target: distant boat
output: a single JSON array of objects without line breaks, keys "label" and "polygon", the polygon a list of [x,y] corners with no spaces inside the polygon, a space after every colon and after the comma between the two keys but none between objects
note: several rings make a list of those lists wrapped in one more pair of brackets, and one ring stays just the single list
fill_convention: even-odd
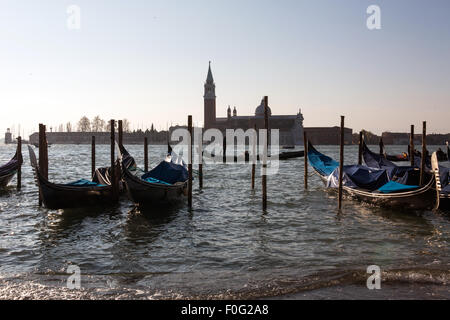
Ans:
[{"label": "distant boat", "polygon": [[[37,148],[39,148],[39,144],[37,143],[35,143],[31,144]],[[48,143],[47,145],[49,148],[52,144],[53,143]]]},{"label": "distant boat", "polygon": [[[300,151],[299,151],[282,152],[278,154],[278,159],[281,160],[286,160],[295,158],[304,157],[304,151],[302,150]],[[210,154],[205,151],[203,151],[203,156],[207,158],[213,159],[218,159],[222,157],[221,155],[217,156],[213,155],[215,154]],[[251,159],[250,160],[250,155],[248,151],[245,151],[244,156],[244,158],[245,162],[249,162]],[[238,160],[238,156],[234,156],[232,161],[237,162]],[[257,155],[257,156],[257,161],[259,161],[261,156]],[[271,156],[269,155],[268,157],[270,161]]]},{"label": "distant boat", "polygon": [[282,146],[282,149],[295,149],[295,146],[291,145],[285,145],[287,146]]},{"label": "distant boat", "polygon": [[280,160],[284,160],[301,157],[304,157],[304,150],[300,150],[302,151],[283,152],[281,152],[278,156],[278,157]]},{"label": "distant boat", "polygon": [[[395,155],[388,155],[385,150],[385,145],[384,147],[383,139],[380,139],[379,145],[380,147],[380,154],[386,158],[387,160],[397,162],[405,161],[409,161],[409,154],[404,152],[404,153],[399,154]],[[408,148],[409,150],[409,145]]]}]

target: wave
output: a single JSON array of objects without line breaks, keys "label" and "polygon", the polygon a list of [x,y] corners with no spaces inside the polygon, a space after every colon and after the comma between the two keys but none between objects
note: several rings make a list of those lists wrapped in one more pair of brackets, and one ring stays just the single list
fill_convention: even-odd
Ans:
[{"label": "wave", "polygon": [[[96,275],[84,275],[82,282],[82,288],[78,290],[68,289],[66,283],[67,275],[62,273],[54,272],[39,274],[0,275],[0,299],[97,299],[101,300],[114,299],[161,299],[166,300],[181,299],[194,300],[229,299],[234,300],[261,299],[363,299],[375,297],[380,299],[401,298],[450,298],[450,268],[441,266],[434,267],[426,266],[409,268],[381,270],[381,285],[383,294],[373,295],[372,290],[368,290],[366,286],[367,278],[371,275],[360,270],[343,270],[323,271],[304,276],[279,276],[272,278],[252,278],[248,273],[242,278],[239,286],[230,287],[225,284],[231,280],[219,279],[214,281],[208,277],[203,277],[203,282],[191,274],[143,273]],[[180,285],[185,277],[193,280],[187,285]],[[152,280],[162,277],[159,286]],[[175,278],[165,286],[160,284]],[[403,297],[401,288],[409,288],[403,291]]]}]

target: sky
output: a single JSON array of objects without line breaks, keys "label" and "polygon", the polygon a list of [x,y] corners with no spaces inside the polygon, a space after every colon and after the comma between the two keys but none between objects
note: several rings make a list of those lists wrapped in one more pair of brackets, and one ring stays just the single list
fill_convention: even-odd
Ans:
[{"label": "sky", "polygon": [[[301,107],[305,126],[339,126],[341,115],[345,115],[346,126],[356,131],[363,129],[379,134],[384,131],[408,132],[410,124],[415,124],[419,132],[424,119],[429,133],[449,133],[450,108],[450,1],[378,0],[291,0],[274,1],[262,0],[189,0],[148,0],[70,0],[0,0],[0,133],[10,127],[27,135],[37,130],[39,122],[54,128],[61,123],[76,122],[84,115],[90,118],[99,115],[105,120],[127,118],[133,129],[150,127],[153,122],[157,129],[166,129],[169,125],[186,124],[188,114],[192,114],[195,125],[203,125],[203,87],[210,60],[216,85],[217,117],[226,116],[227,105],[236,106],[238,115],[251,115],[265,94],[273,114],[296,114]],[[370,15],[366,11],[369,5],[379,5],[381,12],[381,29],[369,30],[365,22]],[[80,7],[80,29],[68,29],[67,20],[74,16],[66,11],[71,4]]]}]

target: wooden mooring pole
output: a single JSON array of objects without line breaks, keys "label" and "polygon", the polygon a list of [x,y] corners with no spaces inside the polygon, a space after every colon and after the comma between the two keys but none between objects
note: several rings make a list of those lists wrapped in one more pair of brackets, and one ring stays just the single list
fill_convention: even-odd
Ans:
[{"label": "wooden mooring pole", "polygon": [[423,121],[423,125],[422,142],[422,152],[421,159],[420,178],[420,186],[424,185],[425,181],[425,168],[427,152],[426,151],[426,121]]},{"label": "wooden mooring pole", "polygon": [[340,141],[340,153],[339,174],[339,180],[338,201],[338,206],[339,212],[342,208],[343,186],[343,173],[344,153],[344,121],[345,117],[341,115]]},{"label": "wooden mooring pole", "polygon": [[363,139],[363,131],[360,131],[359,136],[359,141],[358,158],[358,165],[362,165],[362,155]]},{"label": "wooden mooring pole", "polygon": [[223,140],[223,163],[226,163],[227,161],[227,156],[226,152],[227,146],[227,142],[226,135],[224,135]]},{"label": "wooden mooring pole", "polygon": [[415,163],[415,158],[414,160],[415,155],[414,138],[414,125],[411,125],[410,137],[410,141],[409,154],[411,166],[414,167]]},{"label": "wooden mooring pole", "polygon": [[20,190],[21,188],[21,172],[22,174],[21,169],[23,160],[22,155],[22,139],[20,135],[17,140],[18,140],[17,151],[18,158],[19,162],[19,166],[17,172],[17,189]]},{"label": "wooden mooring pole", "polygon": [[123,124],[122,120],[118,120],[118,140],[119,146],[123,146]]},{"label": "wooden mooring pole", "polygon": [[198,129],[200,130],[200,134],[196,137],[199,139],[198,144],[198,156],[199,166],[198,164],[199,172],[198,176],[199,178],[199,188],[202,189],[203,187],[203,144],[203,133],[202,129]]},{"label": "wooden mooring pole", "polygon": [[96,145],[95,136],[92,136],[91,145],[91,178],[93,178],[95,174],[96,166]]},{"label": "wooden mooring pole", "polygon": [[168,128],[167,135],[167,153],[170,154],[172,150],[171,149],[170,143],[171,139],[169,130]]},{"label": "wooden mooring pole", "polygon": [[304,151],[304,187],[306,191],[308,188],[308,144],[307,133],[304,129],[303,133]]},{"label": "wooden mooring pole", "polygon": [[188,128],[189,132],[188,149],[188,207],[192,209],[192,142],[193,138],[192,131],[192,115],[188,115]]},{"label": "wooden mooring pole", "polygon": [[148,172],[148,139],[146,136],[144,139],[144,171],[147,172]]},{"label": "wooden mooring pole", "polygon": [[[38,152],[39,156],[38,161],[38,169],[41,175],[42,174],[43,174],[43,131],[43,124],[39,124],[39,128],[38,147]],[[39,198],[38,202],[39,206],[42,206],[42,194],[39,187]]]},{"label": "wooden mooring pole", "polygon": [[118,179],[116,179],[115,157],[115,120],[110,120],[110,150],[111,156],[110,154],[111,168],[111,180],[113,195],[114,199],[118,199]]},{"label": "wooden mooring pole", "polygon": [[263,210],[265,211],[267,208],[267,168],[268,146],[268,136],[269,138],[268,129],[268,96],[264,96],[264,118],[265,138],[263,150],[263,161],[262,168],[263,166],[262,181],[262,192]]},{"label": "wooden mooring pole", "polygon": [[446,141],[447,151],[447,157],[450,162],[450,150],[449,143],[450,142]]},{"label": "wooden mooring pole", "polygon": [[257,153],[257,148],[256,148],[258,136],[257,131],[257,127],[255,123],[254,128],[254,134],[252,144],[252,159],[248,159],[252,161],[251,181],[251,189],[254,190],[255,188],[255,179],[256,169]]},{"label": "wooden mooring pole", "polygon": [[[46,126],[42,124],[39,124],[39,171],[42,176],[46,179],[48,179],[48,148],[46,136]],[[39,206],[42,206],[42,195],[40,192],[39,197]]]},{"label": "wooden mooring pole", "polygon": [[383,139],[381,136],[379,143],[379,154],[384,157],[384,144]]}]

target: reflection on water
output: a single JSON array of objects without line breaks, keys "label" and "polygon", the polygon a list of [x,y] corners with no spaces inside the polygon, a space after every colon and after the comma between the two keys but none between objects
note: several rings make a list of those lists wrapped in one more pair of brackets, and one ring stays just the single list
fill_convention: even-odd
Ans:
[{"label": "reflection on water", "polygon": [[[309,178],[309,191],[303,188],[303,158],[280,162],[279,174],[268,177],[268,210],[263,214],[261,202],[261,177],[256,178],[256,190],[250,190],[251,167],[243,164],[210,164],[204,166],[204,190],[199,190],[195,180],[193,194],[193,209],[189,211],[184,203],[165,208],[138,208],[124,196],[117,206],[66,210],[50,210],[38,207],[37,191],[29,164],[28,155],[24,153],[23,189],[18,193],[13,186],[0,194],[0,281],[0,298],[26,292],[32,297],[57,295],[66,278],[65,272],[70,264],[79,265],[83,276],[82,283],[86,289],[74,297],[105,298],[160,298],[201,297],[229,298],[262,297],[303,294],[312,288],[332,297],[332,286],[358,287],[356,297],[370,297],[365,287],[367,265],[377,264],[384,270],[399,270],[385,274],[393,287],[399,281],[430,281],[440,293],[449,279],[449,258],[450,222],[448,214],[430,212],[401,212],[379,208],[352,201],[345,201],[343,211],[338,215],[336,195],[325,192],[319,178],[313,175]],[[49,176],[52,181],[67,182],[90,176],[90,146],[55,146],[49,149]],[[166,146],[150,146],[150,167],[156,166],[166,153]],[[97,146],[97,164],[104,167],[109,161],[108,146]],[[142,146],[127,146],[139,165],[143,163]],[[348,146],[346,150],[346,163],[357,162],[357,146]],[[9,159],[14,146],[0,146],[0,164]],[[319,146],[319,150],[338,158],[338,146]],[[389,153],[401,152],[406,148],[389,146]]]}]

